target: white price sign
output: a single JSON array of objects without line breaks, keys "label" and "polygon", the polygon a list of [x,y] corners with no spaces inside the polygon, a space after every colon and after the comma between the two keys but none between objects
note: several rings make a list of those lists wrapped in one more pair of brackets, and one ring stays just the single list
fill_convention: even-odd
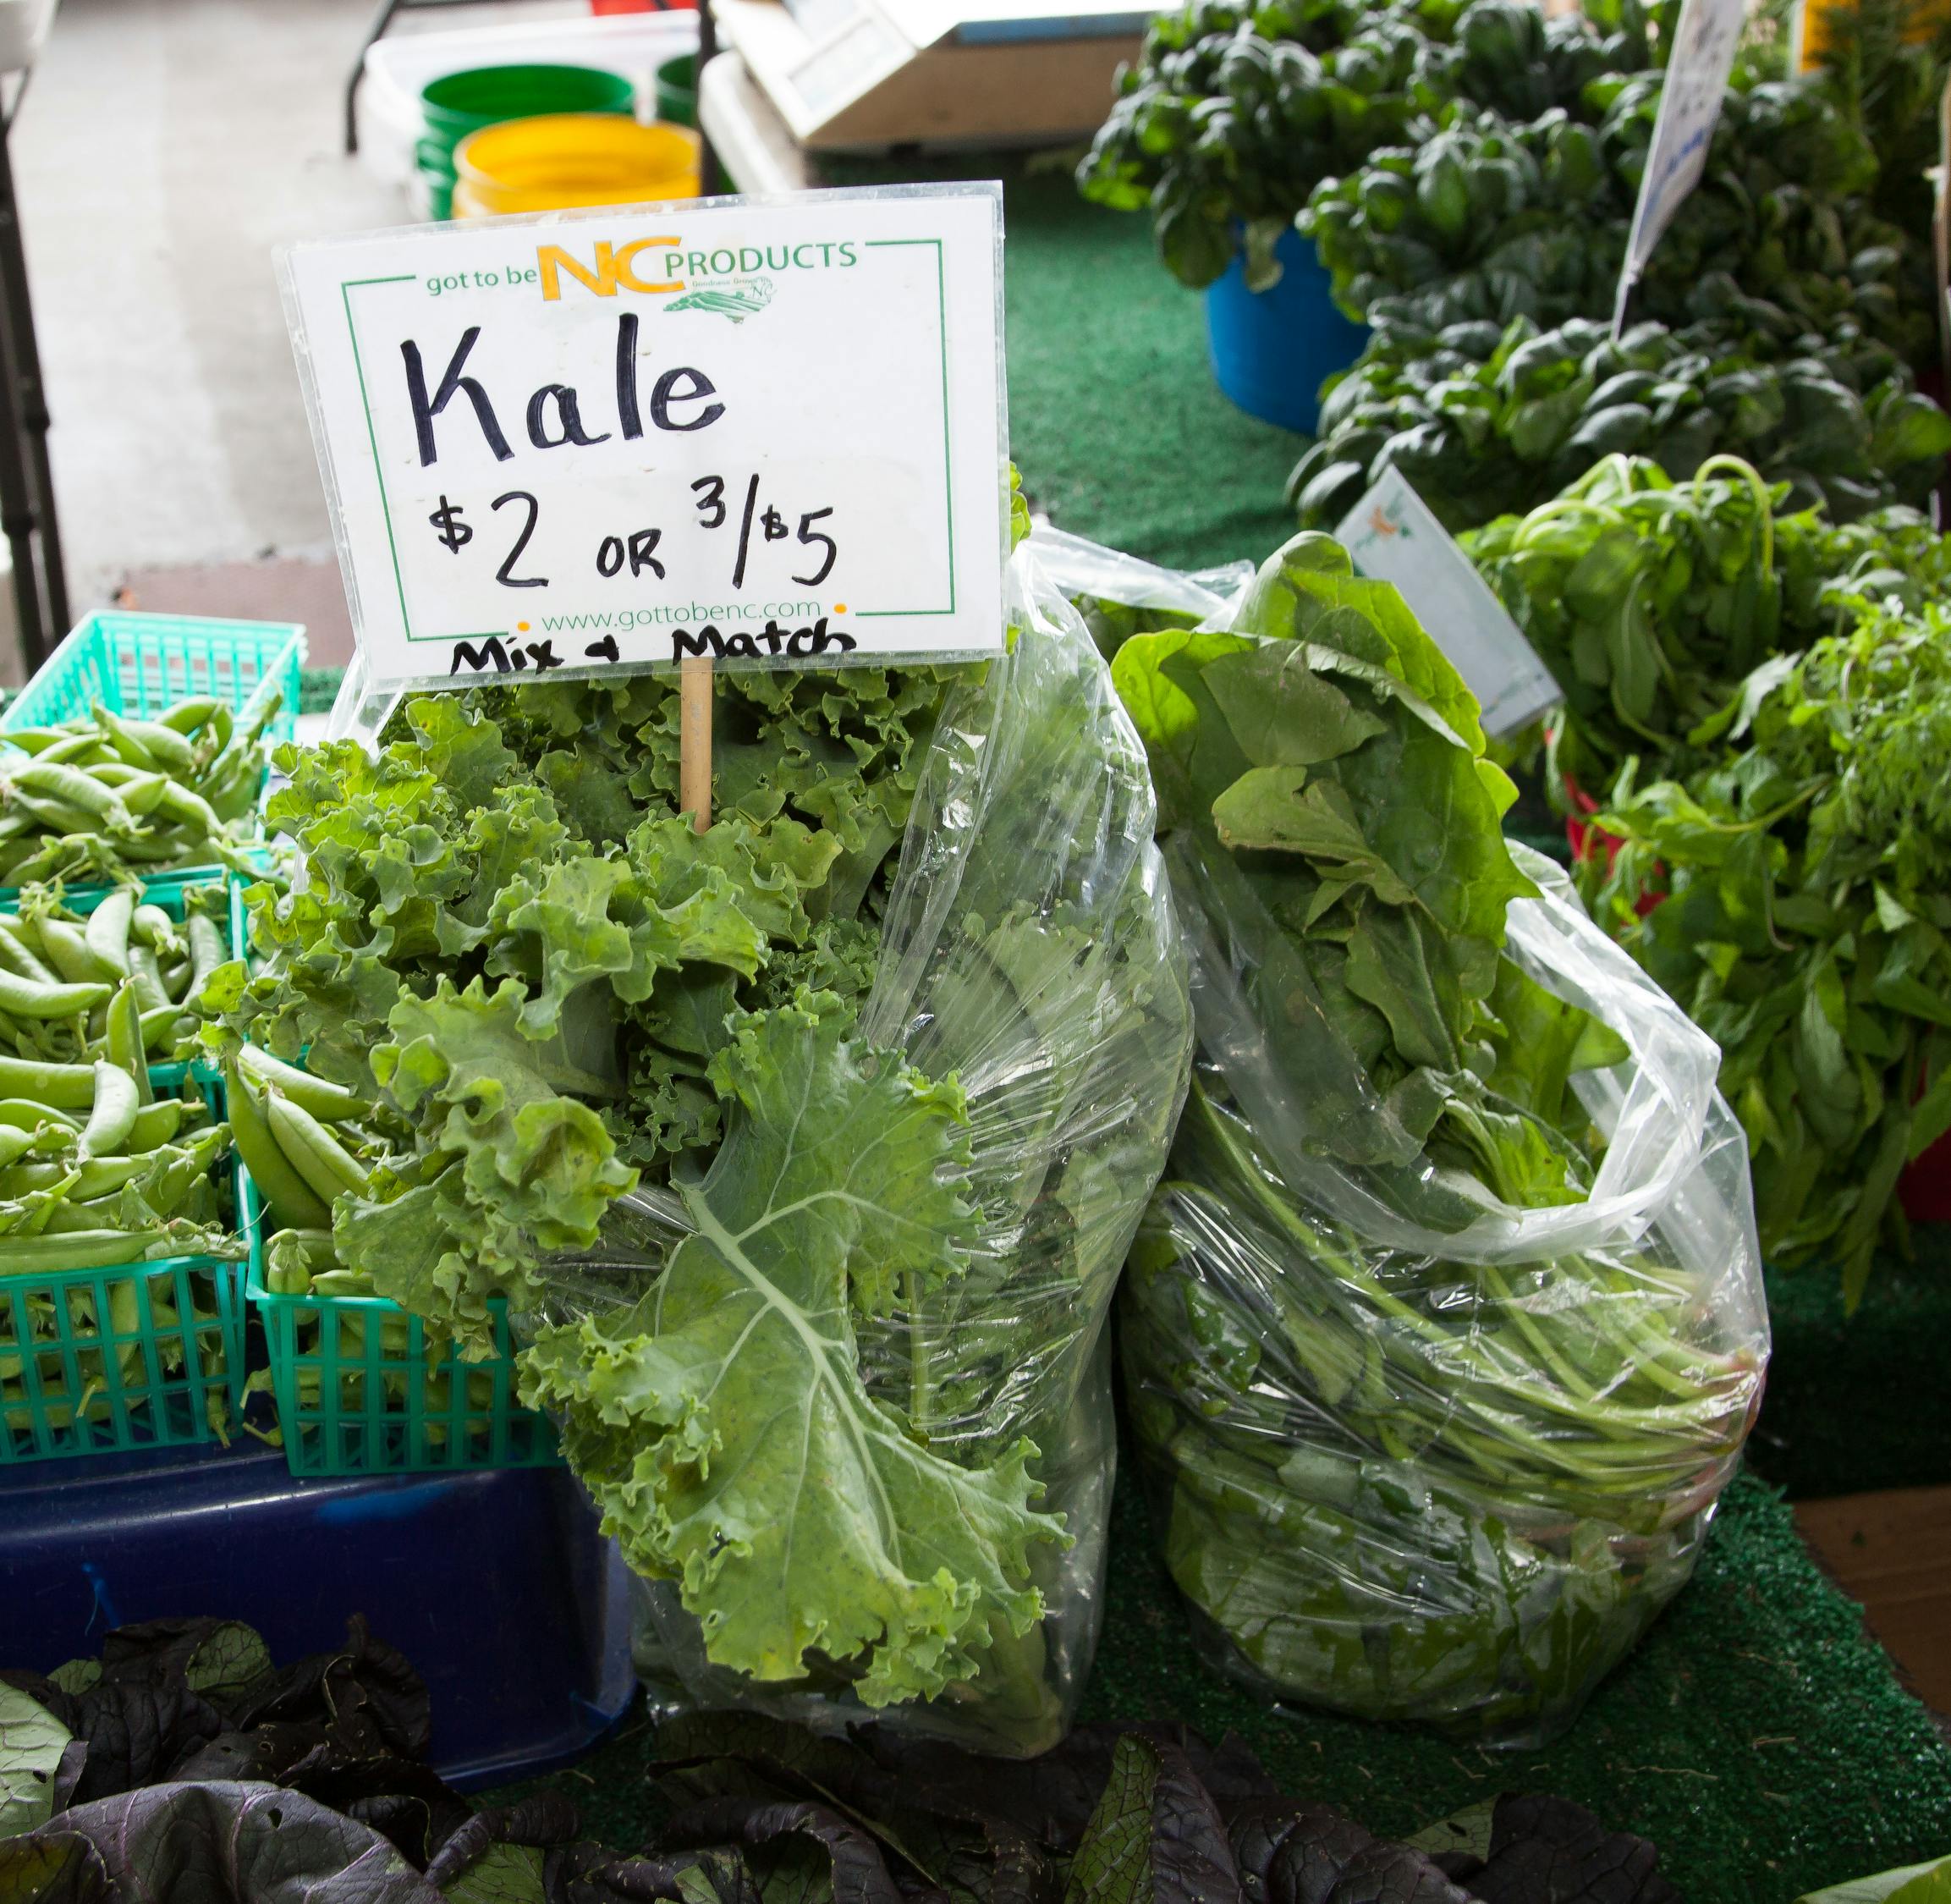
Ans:
[{"label": "white price sign", "polygon": [[1622,331],[1628,299],[1658,239],[1702,175],[1745,19],[1745,0],[1683,0],[1648,151],[1615,304],[1613,335]]},{"label": "white price sign", "polygon": [[701,657],[789,667],[893,655],[932,659],[1000,650],[1008,518],[1000,315],[1001,188],[988,184],[714,201],[407,230],[295,247],[284,257],[288,303],[367,679],[392,683],[640,667]]},{"label": "white price sign", "polygon": [[1362,574],[1395,586],[1409,608],[1458,671],[1480,705],[1483,728],[1493,738],[1514,732],[1564,699],[1561,691],[1525,636],[1462,550],[1399,471],[1390,468],[1345,517],[1334,532]]}]

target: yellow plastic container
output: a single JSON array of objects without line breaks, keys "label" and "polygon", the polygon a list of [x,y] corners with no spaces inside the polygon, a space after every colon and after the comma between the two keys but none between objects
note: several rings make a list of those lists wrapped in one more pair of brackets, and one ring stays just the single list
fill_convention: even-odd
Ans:
[{"label": "yellow plastic container", "polygon": [[646,125],[608,114],[544,115],[497,124],[471,134],[456,147],[453,216],[457,219],[613,204],[657,201],[698,195],[701,140],[695,130],[660,122]]}]

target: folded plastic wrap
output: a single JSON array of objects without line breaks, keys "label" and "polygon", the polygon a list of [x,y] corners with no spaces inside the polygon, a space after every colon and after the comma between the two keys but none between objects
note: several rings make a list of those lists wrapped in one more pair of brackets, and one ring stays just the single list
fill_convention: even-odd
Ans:
[{"label": "folded plastic wrap", "polygon": [[[1459,1120],[1497,1127],[1478,1146],[1433,1144],[1402,1089],[1379,1087],[1352,1043],[1349,1008],[1323,1004],[1314,976],[1342,955],[1315,927],[1338,894],[1265,869],[1281,855],[1229,852],[1206,825],[1174,828],[1166,855],[1190,959],[1199,1050],[1192,1091],[1172,1159],[1135,1244],[1120,1300],[1123,1380],[1168,1562],[1211,1661],[1268,1695],[1506,1743],[1536,1743],[1562,1728],[1685,1580],[1760,1401],[1768,1338],[1743,1133],[1715,1087],[1715,1046],[1586,916],[1552,862],[1514,846],[1516,879],[1539,890],[1503,909],[1503,979],[1487,996],[1509,1043],[1582,1037],[1606,1056],[1586,1066],[1565,1046],[1556,1079],[1571,1094],[1548,1142],[1578,1158],[1564,1186],[1506,1203],[1469,1157],[1541,1142],[1544,1126],[1468,1077],[1413,1072],[1409,1085],[1455,1092]],[[1322,578],[1318,553],[1299,552],[1289,570],[1343,618],[1396,615],[1361,585]],[[1378,864],[1409,867],[1455,818],[1437,814],[1413,839],[1355,806]],[[1354,666],[1318,648],[1333,625],[1302,616],[1296,655],[1345,684]],[[1261,610],[1283,600],[1278,559],[1262,572]],[[1399,682],[1388,691],[1429,724],[1431,706]]]},{"label": "folded plastic wrap", "polygon": [[[1025,1440],[1036,1515],[1061,1517],[1061,1532],[1025,1545],[1033,1614],[1017,1629],[1001,1619],[969,1643],[974,1669],[923,1698],[896,1698],[812,1650],[809,1672],[767,1680],[712,1661],[712,1586],[702,1580],[650,1580],[640,1596],[639,1663],[657,1703],[757,1709],[830,1728],[867,1715],[1000,1753],[1046,1750],[1067,1727],[1096,1643],[1114,1459],[1106,1312],[1131,1238],[1166,1158],[1185,1090],[1193,1037],[1184,960],[1153,834],[1155,807],[1144,754],[1079,618],[1020,551],[1012,564],[1015,641],[1008,655],[950,691],[915,801],[884,924],[877,977],[855,1036],[936,1079],[955,1079],[966,1101],[967,1169],[955,1180],[976,1219],[957,1272],[883,1313],[852,1318],[859,1373],[870,1397],[926,1454],[976,1473],[1004,1471]],[[552,1321],[639,1301],[695,1224],[684,1201],[669,1192],[624,1198],[596,1252],[558,1264]],[[838,1508],[891,1574],[925,1585],[935,1567],[935,1527],[904,1524],[900,1500],[857,1498]],[[589,1478],[601,1500],[634,1484],[622,1468]],[[822,1473],[806,1484],[846,1489],[845,1479]]]}]

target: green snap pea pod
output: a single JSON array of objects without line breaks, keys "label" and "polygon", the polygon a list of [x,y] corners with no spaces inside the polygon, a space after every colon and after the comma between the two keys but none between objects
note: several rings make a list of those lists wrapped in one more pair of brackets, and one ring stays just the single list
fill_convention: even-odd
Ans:
[{"label": "green snap pea pod", "polygon": [[135,1077],[113,1063],[99,1060],[95,1064],[96,1092],[93,1109],[82,1131],[79,1154],[82,1159],[114,1154],[126,1140],[142,1103]]},{"label": "green snap pea pod", "polygon": [[135,830],[135,819],[118,792],[86,771],[65,761],[54,761],[44,755],[14,769],[12,777],[14,787],[36,798],[61,802],[80,810],[115,831]]},{"label": "green snap pea pod", "polygon": [[364,1193],[369,1186],[370,1174],[343,1147],[323,1123],[274,1088],[265,1094],[263,1107],[268,1128],[285,1157],[316,1196],[328,1206],[342,1192]]},{"label": "green snap pea pod", "polygon": [[128,1074],[136,1085],[139,1106],[151,1102],[153,1095],[148,1077],[146,1047],[136,989],[132,979],[118,988],[108,1006],[103,1038],[107,1060]]},{"label": "green snap pea pod", "polygon": [[228,722],[229,712],[227,703],[217,696],[205,696],[188,697],[176,702],[157,717],[157,723],[182,735],[190,735],[206,724],[222,717]]},{"label": "green snap pea pod", "polygon": [[0,744],[18,748],[32,757],[71,736],[68,729],[59,727],[11,729],[0,737]]},{"label": "green snap pea pod", "polygon": [[221,834],[224,825],[210,806],[196,791],[178,782],[169,782],[154,811],[160,816],[173,819],[192,832],[208,835]]},{"label": "green snap pea pod", "polygon": [[187,774],[195,770],[195,749],[186,735],[162,723],[119,716],[98,702],[93,708],[94,718],[113,738],[117,751],[132,764],[157,768],[173,774]]},{"label": "green snap pea pod", "polygon": [[28,815],[16,812],[0,815],[0,841],[18,839],[32,830],[32,822]]},{"label": "green snap pea pod", "polygon": [[0,1011],[0,1040],[19,1049],[28,1041],[20,1026]]},{"label": "green snap pea pod", "polygon": [[19,1161],[0,1170],[0,1195],[13,1199],[45,1191],[65,1180],[74,1170],[73,1162]]},{"label": "green snap pea pod", "polygon": [[176,923],[162,907],[151,902],[143,902],[135,907],[131,918],[132,938],[157,954],[180,949],[181,942]]},{"label": "green snap pea pod", "polygon": [[107,968],[89,944],[82,928],[73,922],[43,912],[35,919],[36,930],[49,961],[64,980],[74,984],[102,982],[121,976]]},{"label": "green snap pea pod", "polygon": [[[51,1203],[47,1208],[40,1234],[51,1236],[117,1228],[118,1197],[112,1196],[91,1200],[80,1200],[70,1196]],[[162,1327],[161,1305],[157,1305],[157,1322]]]},{"label": "green snap pea pod", "polygon": [[311,1293],[312,1284],[312,1273],[303,1259],[288,1259],[276,1263],[267,1263],[264,1271],[264,1285],[270,1294],[286,1296],[302,1296]]},{"label": "green snap pea pod", "polygon": [[118,888],[102,900],[89,916],[84,928],[85,943],[98,961],[124,978],[129,974],[129,940],[136,895],[128,888]]},{"label": "green snap pea pod", "polygon": [[0,1094],[8,1098],[26,1098],[63,1110],[91,1108],[95,1098],[95,1078],[93,1065],[55,1063],[0,1056]]},{"label": "green snap pea pod", "polygon": [[10,1165],[35,1149],[38,1140],[36,1131],[11,1126],[0,1126],[0,1168]]},{"label": "green snap pea pod", "polygon": [[135,988],[139,1003],[144,1013],[178,1010],[178,1002],[171,997],[164,983],[156,953],[149,945],[133,944],[129,952],[130,980]]},{"label": "green snap pea pod", "polygon": [[200,913],[192,912],[185,922],[191,955],[191,967],[186,996],[193,999],[201,990],[204,981],[220,966],[228,961],[228,950],[222,932],[214,921]]},{"label": "green snap pea pod", "polygon": [[80,1125],[63,1111],[52,1109],[44,1103],[19,1098],[0,1099],[0,1128],[14,1128],[39,1132],[44,1126],[60,1126],[67,1129],[70,1137]]},{"label": "green snap pea pod", "polygon": [[335,1267],[338,1260],[330,1230],[319,1229],[285,1229],[272,1235],[267,1251],[281,1260],[302,1259],[313,1270]]},{"label": "green snap pea pod", "polygon": [[79,1165],[75,1173],[79,1179],[72,1200],[93,1199],[114,1192],[157,1164],[157,1153],[131,1157],[118,1155],[88,1159]]},{"label": "green snap pea pod", "polygon": [[46,1237],[17,1234],[0,1238],[0,1279],[12,1274],[34,1273],[50,1267],[69,1268],[111,1267],[138,1260],[144,1255],[152,1238],[143,1232],[97,1230]]},{"label": "green snap pea pod", "polygon": [[201,1106],[191,1106],[183,1099],[173,1098],[156,1100],[140,1108],[124,1146],[129,1155],[140,1155],[155,1150],[172,1142],[195,1110],[201,1112]]},{"label": "green snap pea pod", "polygon": [[10,972],[0,971],[0,1012],[14,1018],[43,1021],[63,1019],[82,1015],[107,1003],[112,988],[104,983],[69,983],[50,986],[40,985]]},{"label": "green snap pea pod", "polygon": [[118,842],[116,850],[128,862],[165,867],[179,862],[201,847],[206,836],[200,833],[193,835],[179,828],[172,828],[138,840]]},{"label": "green snap pea pod", "polygon": [[52,799],[16,788],[8,796],[11,803],[30,815],[45,831],[58,834],[64,842],[73,836],[90,836],[101,823],[97,817],[64,801]]},{"label": "green snap pea pod", "polygon": [[[371,1296],[374,1293],[370,1278],[361,1273],[341,1268],[317,1271],[311,1276],[311,1290],[316,1294],[338,1297]],[[403,1327],[398,1341],[390,1335],[391,1324],[387,1324],[387,1344],[403,1350],[410,1344],[410,1329]]]},{"label": "green snap pea pod", "polygon": [[93,757],[106,753],[107,750],[99,735],[87,730],[65,733],[61,739],[41,752],[37,757],[42,763],[74,765],[91,762]]},{"label": "green snap pea pod", "polygon": [[239,1157],[255,1181],[272,1219],[282,1227],[329,1228],[329,1204],[320,1198],[285,1155],[267,1125],[262,1101],[256,1087],[245,1082],[234,1064],[224,1066],[230,1126]]},{"label": "green snap pea pod", "polygon": [[142,1012],[140,1021],[143,1048],[146,1053],[159,1053],[173,1048],[180,1034],[179,1029],[187,1017],[181,1005],[172,1004]]},{"label": "green snap pea pod", "polygon": [[27,944],[25,935],[11,930],[5,917],[0,915],[0,966],[33,982],[50,985],[59,982],[59,976],[47,966]]},{"label": "green snap pea pod", "polygon": [[371,1102],[343,1086],[327,1081],[280,1059],[259,1046],[246,1044],[238,1053],[239,1065],[259,1085],[273,1087],[293,1103],[329,1124],[371,1110]]},{"label": "green snap pea pod", "polygon": [[190,958],[184,956],[162,969],[162,977],[166,989],[174,1000],[187,998],[194,966]]},{"label": "green snap pea pod", "polygon": [[0,1055],[0,1098],[30,1098],[38,1104],[50,1104],[58,1110],[84,1110],[96,1101],[96,1067],[92,1065],[59,1065],[40,1059]]},{"label": "green snap pea pod", "polygon": [[139,769],[121,762],[104,762],[91,769],[96,778],[114,789],[131,813],[140,818],[152,813],[163,798],[170,782],[168,775],[152,769]]}]

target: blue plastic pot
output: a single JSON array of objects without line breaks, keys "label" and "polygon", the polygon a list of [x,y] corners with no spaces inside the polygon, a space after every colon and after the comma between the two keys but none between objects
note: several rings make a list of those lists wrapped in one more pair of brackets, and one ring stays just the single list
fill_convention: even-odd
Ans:
[{"label": "blue plastic pot", "polygon": [[1282,234],[1274,250],[1283,272],[1276,285],[1263,293],[1247,289],[1244,254],[1237,251],[1226,272],[1205,292],[1211,360],[1218,387],[1233,403],[1250,414],[1289,429],[1312,434],[1318,421],[1320,385],[1327,377],[1351,365],[1366,344],[1368,328],[1347,319],[1332,302],[1329,275],[1318,262],[1312,244],[1290,227]]}]

